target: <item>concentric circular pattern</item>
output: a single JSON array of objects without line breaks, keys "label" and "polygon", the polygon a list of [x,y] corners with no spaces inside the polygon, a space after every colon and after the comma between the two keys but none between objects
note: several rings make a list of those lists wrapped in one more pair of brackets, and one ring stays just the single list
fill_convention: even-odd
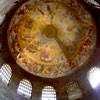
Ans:
[{"label": "concentric circular pattern", "polygon": [[54,78],[63,76],[67,75],[77,68],[85,64],[86,62],[89,58],[95,46],[96,40],[96,33],[95,24],[94,24],[90,15],[84,8],[77,0],[73,1],[71,0],[51,1],[53,0],[47,1],[48,0],[43,1],[40,0],[36,1],[29,1],[23,4],[16,12],[11,21],[11,23],[8,30],[8,42],[9,48],[12,54],[18,65],[20,65],[22,68],[31,73],[38,76],[50,78]]}]

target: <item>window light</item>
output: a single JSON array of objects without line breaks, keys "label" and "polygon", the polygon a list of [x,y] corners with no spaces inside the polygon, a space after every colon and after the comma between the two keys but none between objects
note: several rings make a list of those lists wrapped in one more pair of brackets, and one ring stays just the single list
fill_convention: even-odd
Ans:
[{"label": "window light", "polygon": [[95,5],[100,6],[96,1],[97,0],[85,0],[85,1]]},{"label": "window light", "polygon": [[0,26],[2,24],[6,16],[7,15],[2,15],[4,16],[0,16]]},{"label": "window light", "polygon": [[25,97],[30,99],[31,98],[32,88],[31,82],[25,79],[24,79],[20,81],[17,91],[17,93],[24,96]]},{"label": "window light", "polygon": [[51,86],[45,86],[42,91],[42,96],[41,100],[56,100],[56,93],[55,89]]},{"label": "window light", "polygon": [[3,64],[0,70],[0,77],[3,82],[4,82],[7,86],[9,82],[12,75],[12,71],[10,66],[7,64]]},{"label": "window light", "polygon": [[95,88],[99,86],[100,84],[100,68],[96,67],[95,67],[91,69],[90,70],[88,73],[88,79],[92,87]]}]

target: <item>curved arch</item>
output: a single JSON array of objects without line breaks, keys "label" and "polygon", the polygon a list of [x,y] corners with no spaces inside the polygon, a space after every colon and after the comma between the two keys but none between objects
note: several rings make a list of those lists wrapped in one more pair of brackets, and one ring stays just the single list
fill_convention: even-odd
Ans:
[{"label": "curved arch", "polygon": [[26,79],[22,79],[19,84],[17,91],[17,93],[27,98],[31,98],[32,90],[32,86],[31,82]]},{"label": "curved arch", "polygon": [[3,64],[0,70],[0,77],[5,84],[8,85],[12,75],[12,70],[10,66],[11,65],[5,64]]},{"label": "curved arch", "polygon": [[100,72],[100,68],[96,67],[94,67],[90,69],[88,73],[88,76],[87,76],[90,83],[93,88],[96,88],[99,84],[100,86],[100,78],[99,80]]},{"label": "curved arch", "polygon": [[50,86],[45,86],[42,90],[42,95],[41,100],[56,100],[56,89],[55,91],[54,87]]}]

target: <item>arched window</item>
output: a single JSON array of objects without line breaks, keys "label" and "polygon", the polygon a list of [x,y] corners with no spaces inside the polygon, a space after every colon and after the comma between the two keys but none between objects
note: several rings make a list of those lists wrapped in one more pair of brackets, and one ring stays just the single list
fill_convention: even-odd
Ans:
[{"label": "arched window", "polygon": [[25,79],[24,79],[20,81],[17,91],[17,93],[25,97],[30,99],[31,98],[32,90],[32,86],[31,82]]},{"label": "arched window", "polygon": [[42,91],[42,96],[41,100],[56,100],[56,93],[55,89],[51,86],[45,86]]},{"label": "arched window", "polygon": [[95,88],[99,85],[100,85],[100,68],[96,67],[95,67],[91,69],[90,69],[88,73],[88,79],[92,87]]},{"label": "arched window", "polygon": [[10,80],[12,75],[12,71],[10,66],[7,64],[3,64],[0,70],[0,77],[5,84],[8,85],[8,84]]}]

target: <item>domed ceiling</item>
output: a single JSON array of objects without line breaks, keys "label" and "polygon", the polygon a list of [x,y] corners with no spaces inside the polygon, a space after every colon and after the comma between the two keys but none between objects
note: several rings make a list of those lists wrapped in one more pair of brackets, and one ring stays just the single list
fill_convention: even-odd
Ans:
[{"label": "domed ceiling", "polygon": [[[99,32],[100,26],[100,21],[98,11],[90,11],[94,8],[88,8],[86,4],[80,0],[74,0],[76,1],[68,0],[29,0],[31,1],[23,0],[19,1],[15,0],[10,2],[9,4],[5,3],[5,7],[3,9],[1,20],[0,33],[0,67],[1,65],[0,73],[0,96],[1,100],[25,100],[29,99],[34,100],[77,100],[75,99],[82,100],[90,100],[88,99],[95,100],[96,96],[98,100],[100,99],[95,93],[90,86],[88,79],[88,73],[91,67],[99,67],[100,53],[100,44],[99,40],[100,36]],[[45,96],[43,91],[47,91],[48,95],[55,94],[50,96],[54,99],[47,98],[49,99],[42,99],[46,97]],[[4,4],[3,1],[1,1],[1,4]],[[9,5],[8,10],[6,7]]]}]

